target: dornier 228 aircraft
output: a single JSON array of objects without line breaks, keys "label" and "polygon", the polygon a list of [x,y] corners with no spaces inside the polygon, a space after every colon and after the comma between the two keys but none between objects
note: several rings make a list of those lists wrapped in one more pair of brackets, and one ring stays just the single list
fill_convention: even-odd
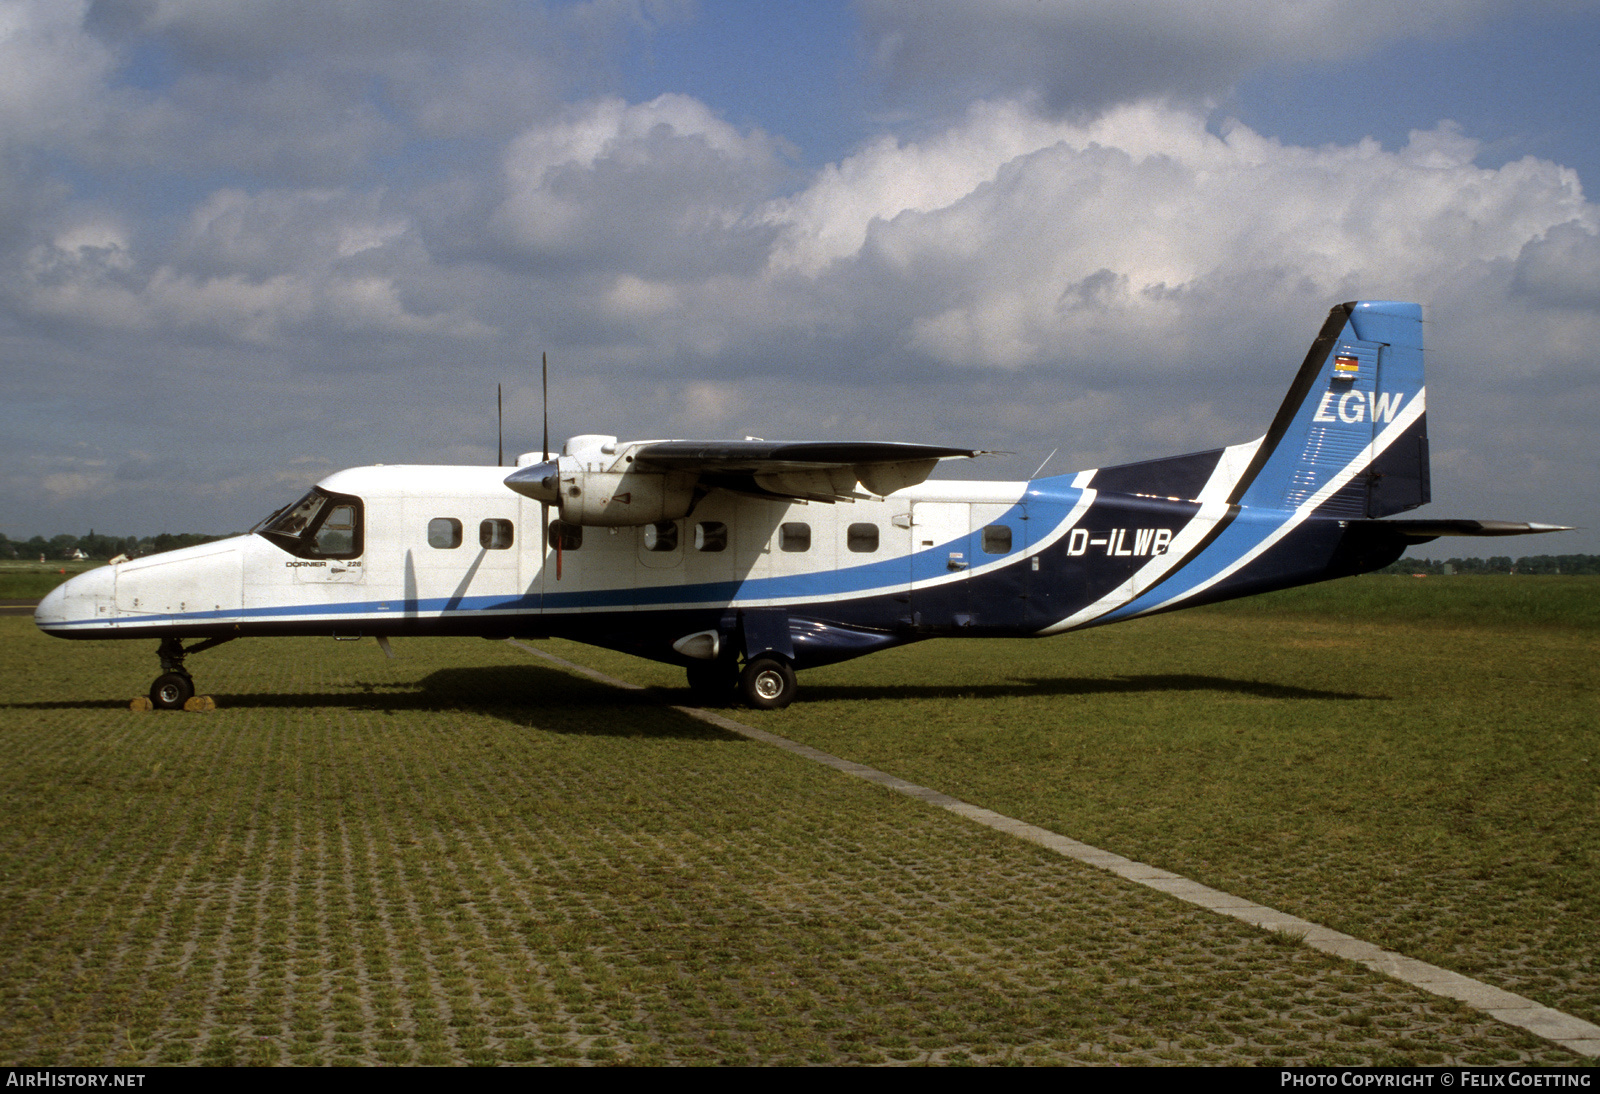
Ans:
[{"label": "dornier 228 aircraft", "polygon": [[566,637],[685,667],[694,690],[783,708],[796,694],[795,672],[938,636],[1041,636],[1378,569],[1399,557],[1407,545],[1446,535],[1505,535],[1558,530],[1559,526],[1471,520],[1384,519],[1429,501],[1421,309],[1417,304],[1365,301],[1333,308],[1264,438],[1232,447],[1019,482],[927,481],[938,461],[982,452],[921,444],[673,440],[629,442],[592,434],[569,438],[558,458],[528,453],[509,475],[503,467],[375,466],[337,472],[246,535],[89,571],[56,588],[36,609],[37,626],[61,638],[158,638],[162,672],[149,691],[157,708],[180,708],[195,690],[184,656],[238,637],[287,635],[402,636]]}]

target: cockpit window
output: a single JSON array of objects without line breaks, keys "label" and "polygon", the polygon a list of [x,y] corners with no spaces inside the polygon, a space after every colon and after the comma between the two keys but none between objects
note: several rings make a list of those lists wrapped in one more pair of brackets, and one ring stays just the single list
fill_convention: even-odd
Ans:
[{"label": "cockpit window", "polygon": [[279,510],[266,520],[258,529],[264,533],[297,536],[304,532],[317,515],[328,498],[317,490],[313,490],[295,504]]},{"label": "cockpit window", "polygon": [[345,559],[357,558],[362,552],[362,502],[356,497],[334,494],[315,488],[296,503],[274,514],[256,528],[256,532],[286,551],[299,557]]},{"label": "cockpit window", "polygon": [[346,503],[332,506],[318,527],[313,539],[316,554],[326,557],[341,557],[354,552],[356,529],[356,506]]}]

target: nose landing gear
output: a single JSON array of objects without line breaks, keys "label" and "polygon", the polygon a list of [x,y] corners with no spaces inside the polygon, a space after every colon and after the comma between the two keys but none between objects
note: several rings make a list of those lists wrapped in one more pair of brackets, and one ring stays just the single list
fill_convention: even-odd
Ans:
[{"label": "nose landing gear", "polygon": [[158,676],[152,684],[149,693],[150,701],[156,710],[174,710],[183,709],[184,705],[194,694],[193,680],[187,673],[169,672]]},{"label": "nose landing gear", "polygon": [[158,652],[162,673],[153,682],[149,691],[149,698],[154,708],[160,710],[182,710],[195,693],[194,681],[183,664],[187,655],[200,652],[232,640],[232,636],[208,638],[186,649],[179,638],[170,636],[162,639]]}]

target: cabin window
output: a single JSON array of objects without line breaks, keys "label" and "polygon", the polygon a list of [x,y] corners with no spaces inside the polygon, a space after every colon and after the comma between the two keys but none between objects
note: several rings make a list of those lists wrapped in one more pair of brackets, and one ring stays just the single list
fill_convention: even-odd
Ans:
[{"label": "cabin window", "polygon": [[801,522],[787,522],[780,525],[780,549],[784,552],[804,552],[809,550],[811,543],[811,530],[809,524]]},{"label": "cabin window", "polygon": [[644,549],[651,552],[671,552],[677,550],[679,539],[678,527],[674,521],[664,521],[645,526],[643,532]]},{"label": "cabin window", "polygon": [[848,526],[847,535],[847,546],[849,551],[857,553],[871,553],[877,551],[879,546],[879,529],[877,525],[872,523],[854,523]]},{"label": "cabin window", "polygon": [[428,525],[428,543],[430,547],[438,549],[454,549],[460,547],[463,539],[463,529],[462,522],[455,518],[432,518]]},{"label": "cabin window", "polygon": [[550,524],[550,546],[564,552],[577,550],[582,547],[583,539],[583,526],[556,520]]},{"label": "cabin window", "polygon": [[697,522],[695,534],[695,550],[703,552],[719,552],[725,550],[727,545],[727,528],[723,522]]},{"label": "cabin window", "polygon": [[512,521],[503,519],[486,519],[480,523],[480,545],[486,550],[502,550],[512,548],[514,540],[514,533]]},{"label": "cabin window", "polygon": [[362,503],[359,498],[327,492],[320,488],[314,489],[294,504],[276,512],[252,530],[292,555],[309,558],[353,559],[360,556],[363,548]]},{"label": "cabin window", "polygon": [[985,526],[982,533],[982,549],[985,553],[993,555],[1001,555],[1009,553],[1012,548],[1012,530],[1008,525],[997,524]]}]

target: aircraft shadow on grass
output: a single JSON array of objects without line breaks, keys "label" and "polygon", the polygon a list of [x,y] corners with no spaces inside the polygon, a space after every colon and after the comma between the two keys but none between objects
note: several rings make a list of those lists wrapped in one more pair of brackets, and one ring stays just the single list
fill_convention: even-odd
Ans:
[{"label": "aircraft shadow on grass", "polygon": [[[558,669],[532,664],[439,669],[411,685],[366,681],[335,690],[292,692],[212,692],[218,711],[324,710],[331,713],[448,714],[465,711],[495,716],[512,723],[572,735],[642,737],[724,738],[733,735],[663,707],[663,703],[681,703],[688,698],[687,690],[622,690],[580,678]],[[0,703],[0,710],[66,711],[127,711],[129,699],[92,699]],[[170,718],[182,712],[158,712]]]},{"label": "aircraft shadow on grass", "polygon": [[[464,710],[495,713],[511,721],[565,733],[601,736],[724,736],[724,732],[661,707],[707,705],[684,688],[622,690],[577,678],[562,670],[533,665],[448,668],[429,673],[413,689],[365,682],[337,691],[281,693],[215,693],[219,710],[322,709],[357,712],[444,712]],[[812,691],[815,701],[1030,698],[1210,691],[1250,698],[1290,701],[1389,701],[1391,697],[1196,674],[1148,674],[1107,678],[1050,678],[975,685],[818,685]],[[114,710],[126,708],[125,700],[58,700],[0,704],[3,709],[56,710]],[[640,716],[591,724],[584,716],[603,710],[619,713],[636,710]]]},{"label": "aircraft shadow on grass", "polygon": [[1151,674],[1102,678],[1047,678],[1019,679],[1011,682],[969,685],[814,685],[807,691],[815,700],[928,699],[1066,697],[1117,694],[1150,694],[1162,692],[1194,692],[1213,691],[1257,698],[1284,700],[1389,700],[1388,696],[1306,688],[1274,683],[1194,674]]}]

